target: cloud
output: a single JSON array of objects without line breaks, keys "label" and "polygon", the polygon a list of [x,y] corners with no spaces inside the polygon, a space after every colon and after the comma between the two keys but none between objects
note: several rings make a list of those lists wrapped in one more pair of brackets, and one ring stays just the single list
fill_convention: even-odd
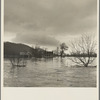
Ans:
[{"label": "cloud", "polygon": [[[30,43],[30,41],[35,42],[40,42],[40,44],[47,45],[52,45],[57,44],[58,39],[57,41],[57,36],[74,35],[79,35],[80,33],[89,32],[96,32],[97,24],[97,0],[74,0],[76,1],[70,0],[8,0],[10,1],[6,0],[4,1],[5,5],[4,21],[5,23],[5,31],[11,33],[9,32],[16,34],[16,36],[17,37],[13,38],[13,41],[23,40],[23,42],[27,42]],[[31,41],[31,36],[33,36],[33,37]],[[43,38],[45,35],[45,41],[44,38]],[[37,33],[38,35],[35,34]],[[23,38],[24,35],[24,40]],[[54,38],[55,36],[56,38]],[[6,33],[5,34],[6,36]]]},{"label": "cloud", "polygon": [[24,33],[19,35],[19,33],[13,40],[13,41],[18,42],[32,44],[36,44],[44,46],[57,46],[59,43],[59,41],[55,39],[55,38],[48,35],[44,35],[43,33],[40,34],[36,32],[33,33],[35,34],[29,33]]}]

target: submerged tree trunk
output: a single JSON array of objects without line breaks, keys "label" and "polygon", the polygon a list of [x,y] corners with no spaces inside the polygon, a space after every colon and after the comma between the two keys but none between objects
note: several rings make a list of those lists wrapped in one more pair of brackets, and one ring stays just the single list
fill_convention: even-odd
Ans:
[{"label": "submerged tree trunk", "polygon": [[88,67],[88,64],[83,65],[86,67]]},{"label": "submerged tree trunk", "polygon": [[63,49],[61,52],[61,57],[63,57],[64,51]]}]

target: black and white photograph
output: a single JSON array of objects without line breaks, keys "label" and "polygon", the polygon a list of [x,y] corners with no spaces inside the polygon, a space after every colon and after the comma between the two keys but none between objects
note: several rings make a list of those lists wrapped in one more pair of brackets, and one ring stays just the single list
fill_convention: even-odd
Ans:
[{"label": "black and white photograph", "polygon": [[97,61],[98,57],[98,41],[97,18],[97,0],[4,0],[4,29],[3,52],[3,86],[6,87],[87,87],[97,88],[97,79],[98,65]]}]

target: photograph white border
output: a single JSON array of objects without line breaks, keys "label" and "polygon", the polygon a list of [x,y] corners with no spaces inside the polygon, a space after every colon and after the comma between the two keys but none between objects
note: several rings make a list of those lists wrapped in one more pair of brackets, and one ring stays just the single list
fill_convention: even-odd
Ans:
[{"label": "photograph white border", "polygon": [[[98,51],[97,59],[98,57],[97,64],[98,62],[97,71],[97,87],[93,88],[81,87],[82,88],[77,87],[69,88],[71,87],[61,88],[54,88],[56,87],[52,88],[51,87],[49,88],[38,88],[30,87],[26,88],[22,87],[4,87],[3,84],[3,53],[4,55],[3,48],[4,32],[4,0],[1,0],[1,66],[2,64],[1,69],[1,100],[68,100],[66,99],[71,100],[99,100],[99,48]],[[99,0],[97,0],[97,19],[99,20]],[[99,22],[98,20],[97,22],[97,26],[98,42],[99,40]],[[98,43],[98,49],[99,47],[99,41]]]}]

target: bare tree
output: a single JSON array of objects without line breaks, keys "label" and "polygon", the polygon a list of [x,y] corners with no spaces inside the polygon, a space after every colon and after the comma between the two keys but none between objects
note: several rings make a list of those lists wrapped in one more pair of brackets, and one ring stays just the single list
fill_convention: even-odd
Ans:
[{"label": "bare tree", "polygon": [[18,67],[22,66],[26,66],[26,62],[24,58],[18,57],[11,57],[9,58],[8,58],[12,65],[13,66],[17,66]]},{"label": "bare tree", "polygon": [[61,45],[60,43],[61,54],[61,58],[63,55],[65,50],[68,50],[68,46],[64,43],[62,43]]},{"label": "bare tree", "polygon": [[88,65],[92,63],[95,59],[96,58],[92,56],[97,53],[95,53],[96,51],[96,41],[92,38],[93,37],[86,34],[84,34],[80,37],[82,38],[80,38],[75,41],[71,42],[71,55],[75,56],[73,57],[68,58],[71,60],[71,61],[80,65],[85,65],[83,66],[88,67]]}]

